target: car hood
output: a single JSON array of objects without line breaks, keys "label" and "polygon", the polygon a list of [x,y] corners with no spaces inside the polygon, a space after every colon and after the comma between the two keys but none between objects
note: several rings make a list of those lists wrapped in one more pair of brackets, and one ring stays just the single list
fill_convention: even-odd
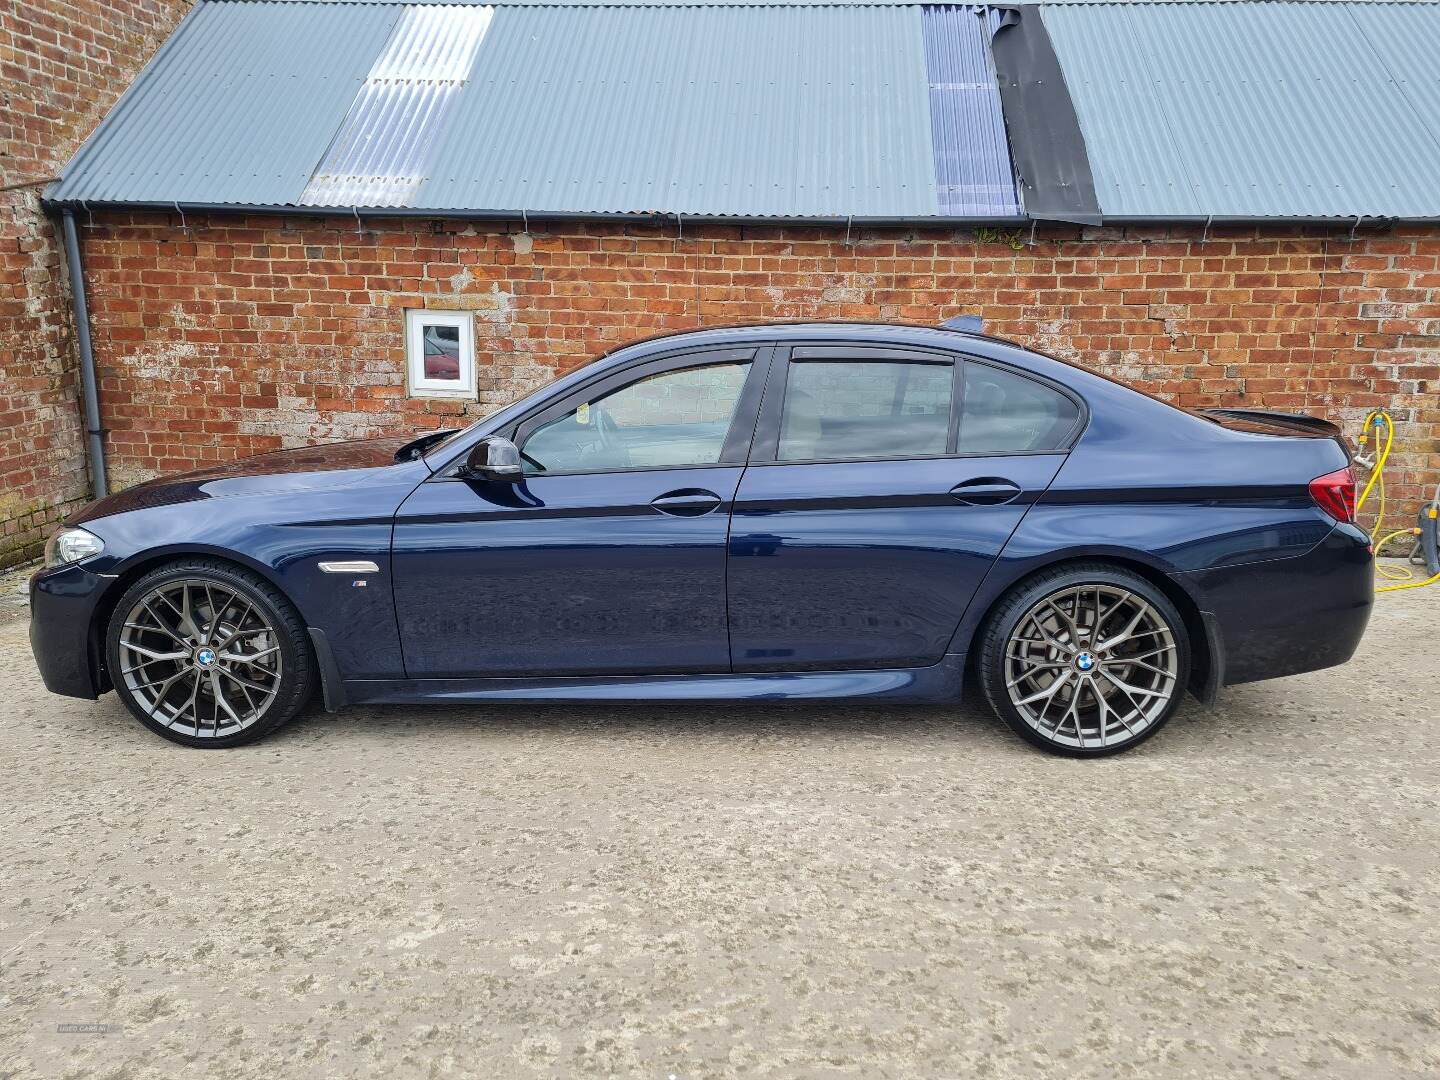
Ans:
[{"label": "car hood", "polygon": [[327,444],[275,452],[174,476],[155,479],[92,502],[68,518],[66,524],[74,525],[129,511],[184,502],[229,496],[339,488],[366,481],[377,469],[398,468],[397,453],[416,440],[407,436]]}]

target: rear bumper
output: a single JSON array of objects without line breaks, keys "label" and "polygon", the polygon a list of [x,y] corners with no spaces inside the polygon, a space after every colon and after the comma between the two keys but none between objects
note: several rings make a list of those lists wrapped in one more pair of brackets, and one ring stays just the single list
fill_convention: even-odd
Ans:
[{"label": "rear bumper", "polygon": [[1222,649],[1222,684],[1229,685],[1301,673],[1342,664],[1352,657],[1368,624],[1374,600],[1374,572],[1369,537],[1355,526],[1337,525],[1323,541],[1301,556],[1179,574],[1203,602]]},{"label": "rear bumper", "polygon": [[103,665],[91,638],[90,629],[95,610],[113,578],[91,572],[80,564],[53,570],[42,570],[32,577],[30,585],[30,637],[32,652],[46,688],[57,694],[92,699],[108,688],[101,673]]}]

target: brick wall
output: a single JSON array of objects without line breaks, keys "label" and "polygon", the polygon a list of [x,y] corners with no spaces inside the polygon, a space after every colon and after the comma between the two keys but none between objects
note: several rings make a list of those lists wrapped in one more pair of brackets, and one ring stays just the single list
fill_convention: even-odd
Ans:
[{"label": "brick wall", "polygon": [[[1189,406],[1242,404],[1316,412],[1347,422],[1351,432],[1371,406],[1393,410],[1404,447],[1389,473],[1391,501],[1413,512],[1422,487],[1440,474],[1440,230],[1402,229],[1349,237],[1348,231],[1066,230],[1037,236],[1037,243],[965,232],[865,232],[846,245],[843,231],[766,227],[687,228],[681,241],[672,230],[574,225],[522,231],[504,226],[372,220],[358,234],[354,221],[293,218],[190,217],[183,232],[175,214],[106,215],[84,238],[114,479],[125,485],[158,474],[304,443],[453,425],[493,407],[608,348],[657,331],[745,321],[808,318],[880,319],[931,323],[962,311],[982,314],[989,330],[1121,378]],[[407,398],[402,309],[420,307],[473,309],[481,364],[479,402]]]},{"label": "brick wall", "polygon": [[[308,442],[452,424],[504,401],[606,348],[656,330],[781,318],[879,318],[931,323],[956,312],[982,313],[989,329],[1107,372],[1187,404],[1246,403],[1316,411],[1354,425],[1371,406],[1389,406],[1401,424],[1390,495],[1409,510],[1440,475],[1440,299],[1440,230],[1249,230],[1042,230],[1034,246],[991,232],[859,232],[766,228],[653,229],[574,226],[518,230],[452,223],[368,221],[360,233],[350,220],[194,218],[182,232],[174,215],[102,215],[82,230],[92,287],[113,484],[123,486],[162,472]],[[63,164],[186,10],[187,0],[22,0],[0,7],[0,189],[0,236],[0,567],[35,554],[45,531],[88,496],[68,297],[58,236],[39,208],[39,185]],[[423,306],[474,309],[483,366],[478,404],[406,398],[401,308]]]},{"label": "brick wall", "polygon": [[182,0],[13,0],[0,6],[0,187],[11,189],[0,193],[0,568],[37,554],[45,531],[89,495],[77,394],[68,299],[58,235],[39,207],[40,185],[17,187],[54,176],[189,6]]}]

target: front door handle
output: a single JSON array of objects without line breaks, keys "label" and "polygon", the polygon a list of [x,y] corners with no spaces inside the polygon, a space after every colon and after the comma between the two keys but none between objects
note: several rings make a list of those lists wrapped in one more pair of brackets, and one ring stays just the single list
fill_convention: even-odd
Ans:
[{"label": "front door handle", "polygon": [[1004,505],[1016,499],[1023,491],[1020,487],[1007,479],[995,477],[980,477],[961,483],[950,490],[950,494],[956,501],[966,505]]},{"label": "front door handle", "polygon": [[711,512],[722,504],[722,498],[713,492],[703,489],[680,489],[659,495],[649,504],[660,512],[674,516],[702,516]]}]

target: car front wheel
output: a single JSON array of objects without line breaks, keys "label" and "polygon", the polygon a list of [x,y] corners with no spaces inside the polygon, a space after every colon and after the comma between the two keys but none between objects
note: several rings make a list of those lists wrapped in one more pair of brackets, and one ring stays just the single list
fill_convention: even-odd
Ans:
[{"label": "car front wheel", "polygon": [[1005,597],[985,625],[978,662],[981,685],[988,702],[1013,730],[1035,745],[1057,753],[1080,756],[1100,756],[1129,749],[1153,735],[1177,710],[1189,676],[1190,652],[1184,622],[1172,602],[1145,579],[1118,567],[1096,564],[1062,568],[1038,575]]},{"label": "car front wheel", "polygon": [[107,629],[106,654],[111,680],[128,709],[149,729],[173,741],[195,747],[228,747],[255,740],[289,720],[305,705],[315,684],[314,664],[303,624],[287,598],[257,576],[223,562],[196,559],[177,562],[150,572],[127,589],[114,610]]}]

